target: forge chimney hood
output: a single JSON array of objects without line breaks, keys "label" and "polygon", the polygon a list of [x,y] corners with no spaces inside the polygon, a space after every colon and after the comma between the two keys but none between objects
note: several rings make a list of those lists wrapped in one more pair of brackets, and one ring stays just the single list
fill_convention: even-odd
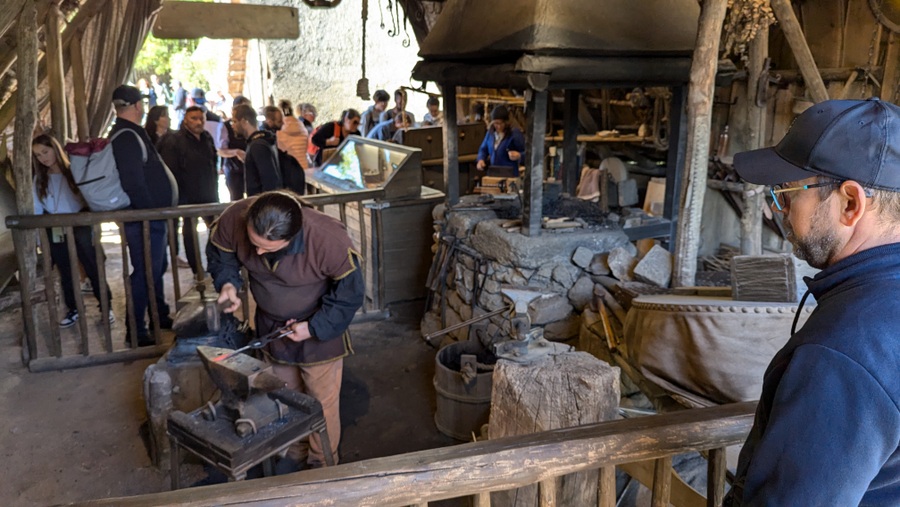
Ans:
[{"label": "forge chimney hood", "polygon": [[686,82],[689,76],[690,60],[696,41],[700,9],[697,0],[448,0],[430,33],[421,44],[419,55],[422,59],[413,71],[413,78],[466,86],[502,86],[517,87],[524,84],[533,87],[584,87],[631,84],[666,84]]}]

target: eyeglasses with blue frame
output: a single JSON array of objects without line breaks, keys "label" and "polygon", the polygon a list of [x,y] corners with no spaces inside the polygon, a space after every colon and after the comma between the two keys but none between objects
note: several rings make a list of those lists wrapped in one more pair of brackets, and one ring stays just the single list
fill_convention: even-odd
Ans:
[{"label": "eyeglasses with blue frame", "polygon": [[784,187],[781,185],[775,185],[769,188],[770,195],[778,211],[782,211],[791,203],[786,193],[790,192],[829,186],[838,186],[842,184],[842,181],[833,181],[829,182],[819,183],[793,187]]}]

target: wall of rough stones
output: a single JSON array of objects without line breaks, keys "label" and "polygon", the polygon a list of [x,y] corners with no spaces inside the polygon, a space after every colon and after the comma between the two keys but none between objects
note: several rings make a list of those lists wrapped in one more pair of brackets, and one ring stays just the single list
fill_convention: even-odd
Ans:
[{"label": "wall of rough stones", "polygon": [[[246,0],[250,3],[296,7],[299,11],[300,37],[296,40],[264,40],[273,77],[273,88],[275,100],[286,98],[296,105],[303,102],[313,103],[318,109],[317,123],[337,119],[343,110],[352,107],[362,112],[372,103],[356,97],[356,83],[361,77],[362,25],[361,16],[362,0],[343,0],[336,8],[312,9],[299,0]],[[379,2],[368,0],[369,4],[366,45],[367,73],[370,94],[377,89],[386,89],[390,94],[401,85],[418,87],[420,83],[410,81],[411,71],[418,59],[418,45],[410,25],[405,33],[401,19],[400,35],[391,38],[387,32],[391,25],[384,10],[385,30],[380,27]],[[408,110],[420,120],[427,111],[425,104],[427,95],[410,92]],[[437,92],[435,85],[430,85],[429,91]],[[409,41],[408,47],[403,46],[404,39]]]},{"label": "wall of rough stones", "polygon": [[[529,305],[529,314],[533,326],[542,326],[545,338],[552,340],[567,340],[578,336],[582,310],[592,301],[595,277],[610,274],[606,258],[609,250],[629,244],[620,229],[603,229],[577,233],[547,231],[538,238],[529,238],[517,233],[510,233],[501,227],[502,221],[491,211],[451,213],[444,224],[443,205],[435,209],[436,229],[459,240],[454,261],[449,266],[442,301],[440,289],[435,294],[431,310],[425,314],[422,323],[423,335],[507,306],[509,302],[501,293],[501,287],[507,285],[532,288],[544,294]],[[506,314],[491,317],[482,342],[493,343],[510,339],[509,322]],[[464,328],[449,334],[454,340],[468,339],[468,330]]]}]

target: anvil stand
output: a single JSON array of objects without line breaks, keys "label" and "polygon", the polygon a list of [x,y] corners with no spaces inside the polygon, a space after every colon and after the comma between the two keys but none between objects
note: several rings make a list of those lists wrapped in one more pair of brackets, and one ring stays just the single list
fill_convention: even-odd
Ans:
[{"label": "anvil stand", "polygon": [[174,411],[169,415],[167,431],[171,442],[171,485],[173,490],[180,488],[181,449],[186,450],[222,472],[232,481],[244,480],[248,470],[262,462],[265,476],[272,475],[272,458],[299,440],[315,432],[320,435],[327,467],[334,463],[321,404],[312,397],[284,387],[284,383],[272,373],[270,365],[244,354],[220,360],[232,350],[224,348],[201,346],[197,350],[211,378],[221,392],[221,400],[188,413]]}]

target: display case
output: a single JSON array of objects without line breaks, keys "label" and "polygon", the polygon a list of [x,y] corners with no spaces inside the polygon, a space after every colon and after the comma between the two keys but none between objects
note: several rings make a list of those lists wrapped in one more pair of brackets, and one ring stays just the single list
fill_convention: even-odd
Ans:
[{"label": "display case", "polygon": [[444,194],[434,189],[422,186],[422,153],[419,149],[350,135],[326,161],[306,178],[312,192],[335,194],[359,194],[360,200],[346,204],[325,206],[322,211],[340,220],[346,225],[351,238],[365,259],[366,303],[368,309],[383,310],[390,303],[420,298],[425,296],[425,279],[430,266],[433,226],[432,211],[435,205],[443,202]]}]

